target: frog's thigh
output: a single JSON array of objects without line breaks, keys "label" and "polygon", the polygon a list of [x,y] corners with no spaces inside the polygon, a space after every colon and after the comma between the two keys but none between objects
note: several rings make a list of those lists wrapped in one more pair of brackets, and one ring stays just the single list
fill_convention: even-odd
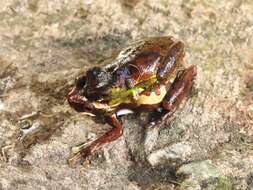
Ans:
[{"label": "frog's thigh", "polygon": [[180,42],[175,43],[170,49],[168,53],[164,58],[160,66],[159,67],[156,75],[158,80],[161,80],[166,79],[171,77],[169,76],[174,74],[173,73],[182,67],[183,63],[182,65],[184,54],[184,45],[183,43],[179,41]]},{"label": "frog's thigh", "polygon": [[183,98],[187,96],[193,84],[193,79],[196,74],[196,66],[192,66],[184,70],[179,74],[170,87],[167,93],[162,101],[162,106],[159,108],[150,113],[149,119],[149,123],[148,127],[155,126],[159,126],[159,123],[161,123],[165,120],[171,117],[176,110],[179,104],[182,102]]},{"label": "frog's thigh", "polygon": [[183,98],[187,96],[188,95],[193,84],[193,80],[197,73],[196,66],[193,65],[188,68],[182,71],[177,77],[174,81],[165,97],[162,102],[163,107],[168,111],[172,112],[176,111],[175,110],[179,105],[182,102]]}]

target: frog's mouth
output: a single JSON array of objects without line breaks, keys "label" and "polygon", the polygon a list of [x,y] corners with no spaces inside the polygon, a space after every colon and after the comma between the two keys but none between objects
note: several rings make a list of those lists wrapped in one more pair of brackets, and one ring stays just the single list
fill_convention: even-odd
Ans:
[{"label": "frog's mouth", "polygon": [[94,105],[90,103],[89,102],[85,96],[81,96],[79,93],[79,92],[75,86],[69,93],[67,97],[68,102],[72,108],[73,107],[77,112],[88,112],[92,113],[92,112],[94,109]]}]

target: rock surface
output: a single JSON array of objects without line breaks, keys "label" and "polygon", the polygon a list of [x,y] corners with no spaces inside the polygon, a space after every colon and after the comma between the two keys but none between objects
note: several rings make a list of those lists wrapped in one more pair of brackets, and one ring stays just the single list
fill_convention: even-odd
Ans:
[{"label": "rock surface", "polygon": [[173,164],[185,162],[187,161],[187,157],[188,159],[192,153],[192,147],[186,142],[182,142],[178,143],[175,143],[168,147],[163,148],[159,150],[155,151],[148,156],[148,160],[151,165],[154,166],[159,165],[157,164],[162,164],[162,162],[169,162],[169,164]]},{"label": "rock surface", "polygon": [[[0,190],[15,189],[86,189],[91,190],[100,189],[123,190],[198,189],[253,189],[253,37],[253,3],[249,0],[230,0],[218,1],[182,0],[178,1],[168,0],[122,0],[118,1],[108,0],[74,0],[70,1],[48,0],[0,0],[0,148]],[[69,167],[67,160],[72,147],[104,133],[110,126],[94,122],[90,117],[73,111],[66,102],[66,95],[73,83],[76,76],[103,60],[132,41],[149,36],[171,35],[183,41],[186,46],[185,65],[197,64],[198,72],[190,97],[170,119],[157,131],[146,132],[137,116],[129,116],[123,118],[125,128],[124,135],[118,140],[105,147],[93,158],[90,164],[78,164],[73,168]],[[35,136],[29,139],[24,132],[32,127]]]}]

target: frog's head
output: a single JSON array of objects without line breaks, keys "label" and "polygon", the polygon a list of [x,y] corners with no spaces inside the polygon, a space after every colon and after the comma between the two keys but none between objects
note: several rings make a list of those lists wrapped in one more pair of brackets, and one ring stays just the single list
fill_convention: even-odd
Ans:
[{"label": "frog's head", "polygon": [[85,87],[85,92],[87,96],[92,96],[97,95],[95,96],[102,95],[107,95],[109,86],[111,82],[111,73],[110,73],[102,68],[98,67],[93,67],[93,68],[88,70],[86,74],[86,81],[84,89]]},{"label": "frog's head", "polygon": [[[115,109],[115,105],[109,105],[108,103],[104,102],[96,101],[99,100],[103,100],[104,96],[105,97],[109,95],[107,94],[111,92],[110,85],[110,78],[106,78],[107,73],[105,73],[102,69],[95,67],[95,68],[88,70],[86,74],[78,77],[75,82],[75,86],[72,89],[67,95],[67,99],[71,107],[75,109],[76,111],[81,112],[85,112],[88,114],[93,116],[102,111],[103,112],[110,112],[114,110]],[[118,87],[116,91],[112,89],[113,94],[112,98],[117,100],[113,101],[117,103],[114,103],[117,105],[122,102],[118,100],[120,98],[119,96],[123,93],[117,93]],[[104,80],[108,80],[107,82]]]},{"label": "frog's head", "polygon": [[69,103],[76,111],[81,112],[85,111],[87,112],[91,112],[92,114],[93,109],[93,105],[90,103],[89,102],[85,96],[85,87],[84,89],[86,82],[86,78],[85,76],[81,76],[77,78],[75,82],[75,86],[72,89],[68,94],[67,99]]}]

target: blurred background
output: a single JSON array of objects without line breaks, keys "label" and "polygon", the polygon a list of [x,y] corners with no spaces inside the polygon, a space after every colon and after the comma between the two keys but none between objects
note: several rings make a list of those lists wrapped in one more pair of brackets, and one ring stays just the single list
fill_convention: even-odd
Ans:
[{"label": "blurred background", "polygon": [[[253,0],[178,0],[42,0],[0,0],[0,148],[0,189],[56,189],[121,190],[210,189],[253,189],[253,40]],[[91,118],[72,110],[66,101],[66,95],[74,83],[75,78],[92,66],[98,65],[116,51],[135,40],[151,36],[166,36],[170,35],[185,42],[186,50],[185,65],[197,65],[198,73],[190,97],[161,129],[145,132],[137,116],[130,116],[122,118],[125,128],[124,136],[107,146],[96,155],[89,164],[78,164],[73,168],[69,167],[66,161],[69,156],[71,147],[102,134],[111,127],[94,122]],[[27,136],[26,131],[33,128],[33,136]]]}]

